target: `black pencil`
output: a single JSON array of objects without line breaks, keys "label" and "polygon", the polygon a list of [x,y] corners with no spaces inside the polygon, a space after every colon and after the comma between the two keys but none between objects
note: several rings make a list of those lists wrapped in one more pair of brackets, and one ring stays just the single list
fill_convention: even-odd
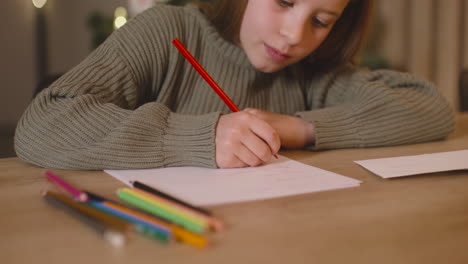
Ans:
[{"label": "black pencil", "polygon": [[[92,228],[108,242],[113,246],[118,247],[122,246],[125,242],[126,238],[124,234],[121,232],[112,228],[110,228],[104,223],[92,217],[81,211],[77,208],[75,208],[70,205],[59,199],[55,195],[52,195],[48,192],[41,193],[42,194],[46,202],[51,205],[66,212],[82,222]],[[76,203],[78,202],[72,201]]]},{"label": "black pencil", "polygon": [[102,196],[86,190],[83,190],[83,192],[87,195],[90,200],[100,202],[110,202],[124,206],[120,203],[116,201]]},{"label": "black pencil", "polygon": [[212,213],[205,209],[192,205],[187,202],[181,200],[163,192],[156,189],[140,182],[136,181],[130,183],[136,188],[141,190],[146,191],[160,197],[170,200],[179,204],[197,211],[208,216],[212,216]]}]

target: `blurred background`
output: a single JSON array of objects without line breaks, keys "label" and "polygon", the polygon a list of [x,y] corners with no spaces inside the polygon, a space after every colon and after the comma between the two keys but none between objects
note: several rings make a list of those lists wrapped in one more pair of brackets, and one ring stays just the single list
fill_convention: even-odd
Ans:
[{"label": "blurred background", "polygon": [[[14,129],[21,115],[37,90],[47,85],[61,74],[71,68],[83,59],[112,32],[134,16],[157,3],[180,5],[187,4],[190,0],[9,0],[2,0],[0,31],[1,35],[0,48],[0,157],[14,156],[13,141]],[[358,60],[361,65],[374,69],[385,68],[411,72],[435,83],[449,101],[455,111],[468,111],[468,0],[376,0],[376,4],[371,31],[367,42],[360,54]]]}]

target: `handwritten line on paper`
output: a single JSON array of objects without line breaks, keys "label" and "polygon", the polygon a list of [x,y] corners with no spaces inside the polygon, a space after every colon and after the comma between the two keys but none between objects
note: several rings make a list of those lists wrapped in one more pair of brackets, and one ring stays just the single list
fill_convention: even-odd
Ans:
[{"label": "handwritten line on paper", "polygon": [[193,167],[179,167],[155,169],[133,170],[105,170],[105,172],[128,185],[133,181],[137,180],[194,204],[198,206],[204,206],[264,199],[293,195],[330,190],[359,186],[360,181],[311,166],[280,156],[280,158],[262,166],[236,169],[216,169]]},{"label": "handwritten line on paper", "polygon": [[458,150],[460,151],[455,151],[409,156],[394,157],[355,161],[358,164],[379,176],[383,178],[389,178],[407,176],[428,173],[458,170],[468,170],[468,150]]}]

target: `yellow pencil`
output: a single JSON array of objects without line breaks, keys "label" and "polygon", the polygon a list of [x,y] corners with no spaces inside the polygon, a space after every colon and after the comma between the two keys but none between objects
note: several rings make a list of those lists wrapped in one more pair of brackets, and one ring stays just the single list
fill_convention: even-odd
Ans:
[{"label": "yellow pencil", "polygon": [[180,241],[189,244],[202,248],[207,247],[209,244],[206,238],[200,235],[193,233],[175,225],[170,223],[165,222],[153,217],[137,211],[120,205],[109,201],[104,201],[103,203],[110,207],[127,213],[143,221],[146,221],[157,225],[161,225],[167,227],[171,229],[175,238]]},{"label": "yellow pencil", "polygon": [[48,191],[44,193],[44,196],[48,195],[77,210],[95,219],[104,223],[109,227],[123,232],[127,232],[132,230],[132,225],[127,222],[107,213],[94,208],[90,206],[85,203],[77,202],[64,195],[54,192]]},{"label": "yellow pencil", "polygon": [[171,213],[172,214],[182,218],[197,225],[202,226],[208,227],[209,225],[207,220],[176,208],[169,205],[141,192],[141,191],[134,189],[126,188],[122,188],[121,191],[133,196],[154,206],[161,209]]}]

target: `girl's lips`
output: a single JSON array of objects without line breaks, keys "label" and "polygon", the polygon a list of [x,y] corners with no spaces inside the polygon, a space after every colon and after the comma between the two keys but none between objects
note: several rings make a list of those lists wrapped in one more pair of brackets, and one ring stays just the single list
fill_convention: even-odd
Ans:
[{"label": "girl's lips", "polygon": [[265,44],[266,53],[275,61],[280,62],[282,62],[288,59],[290,57],[286,54],[284,54],[279,51],[278,50],[274,48],[269,46],[270,45]]}]

